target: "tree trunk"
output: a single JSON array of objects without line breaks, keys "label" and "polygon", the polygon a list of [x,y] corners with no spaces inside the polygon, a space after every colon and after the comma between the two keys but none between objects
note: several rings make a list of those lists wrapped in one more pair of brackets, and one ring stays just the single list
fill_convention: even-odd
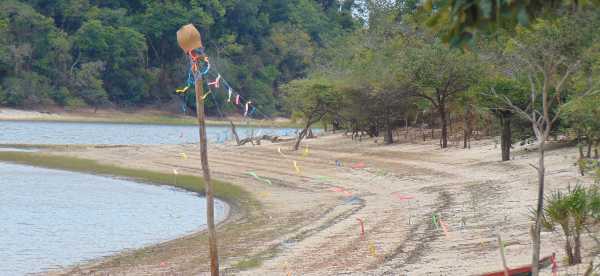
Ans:
[{"label": "tree trunk", "polygon": [[566,235],[565,240],[565,251],[567,255],[567,260],[569,265],[573,265],[574,264],[574,260],[573,247],[571,243],[571,235]]},{"label": "tree trunk", "polygon": [[587,158],[591,158],[591,153],[593,144],[593,140],[589,136],[589,134],[586,140],[587,140]]},{"label": "tree trunk", "polygon": [[433,115],[433,111],[431,115],[431,121],[430,119],[431,123],[430,125],[431,131],[431,138],[432,140],[435,139],[435,129],[434,127],[435,119]]},{"label": "tree trunk", "polygon": [[512,143],[511,122],[510,117],[503,116],[500,118],[502,127],[501,144],[502,157],[502,161],[509,161],[510,159],[510,150]]},{"label": "tree trunk", "polygon": [[470,141],[472,134],[472,123],[471,119],[472,115],[471,110],[471,106],[467,104],[465,108],[464,121],[464,135],[463,148],[469,148],[470,150]]},{"label": "tree trunk", "polygon": [[444,105],[440,102],[439,113],[441,120],[442,127],[441,140],[441,148],[447,148],[448,144],[448,127],[447,116]]},{"label": "tree trunk", "polygon": [[300,145],[301,141],[307,133],[311,125],[310,120],[305,127],[298,135],[297,140],[294,146],[294,150],[298,150]]},{"label": "tree trunk", "polygon": [[384,136],[384,144],[390,145],[388,144],[393,144],[393,131],[390,120],[389,114],[389,110],[390,109],[386,110],[385,123],[386,128]]},{"label": "tree trunk", "polygon": [[393,144],[393,132],[392,127],[388,125],[385,132],[384,140],[384,144]]},{"label": "tree trunk", "polygon": [[213,276],[218,276],[219,274],[218,254],[217,241],[214,219],[214,207],[213,188],[211,180],[207,154],[207,141],[206,128],[204,115],[203,82],[201,75],[195,79],[196,109],[199,128],[201,162],[203,174],[203,179],[205,183],[206,200],[207,224],[209,240],[209,250],[211,274]]},{"label": "tree trunk", "polygon": [[233,122],[230,119],[229,123],[230,121],[231,129],[232,133],[236,141],[236,143],[239,147],[240,143],[240,140],[238,134],[236,130],[236,128]]},{"label": "tree trunk", "polygon": [[464,120],[463,131],[463,149],[466,149],[468,145],[468,124],[466,116],[465,116]]},{"label": "tree trunk", "polygon": [[574,245],[573,260],[573,264],[580,264],[582,261],[581,251],[581,247],[580,230],[576,229],[575,228]]},{"label": "tree trunk", "polygon": [[405,121],[405,140],[408,140],[409,129],[408,128],[408,118],[406,118]]},{"label": "tree trunk", "polygon": [[[543,210],[544,188],[545,175],[544,158],[544,148],[546,136],[542,133],[539,138],[539,162],[537,170],[538,172],[538,194],[536,214],[536,218],[533,241],[532,269],[532,275],[536,276],[539,275],[539,261],[541,241],[540,239],[541,227],[541,222]],[[539,131],[542,132],[543,130]]]}]

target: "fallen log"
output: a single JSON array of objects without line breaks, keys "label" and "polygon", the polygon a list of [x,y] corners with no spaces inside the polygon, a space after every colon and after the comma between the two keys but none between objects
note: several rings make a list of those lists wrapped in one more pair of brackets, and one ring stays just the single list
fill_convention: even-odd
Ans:
[{"label": "fallen log", "polygon": [[240,146],[245,144],[250,143],[253,145],[260,145],[262,140],[270,141],[272,143],[277,143],[281,142],[292,141],[296,139],[292,137],[291,138],[287,137],[274,136],[268,135],[261,135],[263,136],[255,137],[250,137],[239,140],[238,146],[239,144]]}]

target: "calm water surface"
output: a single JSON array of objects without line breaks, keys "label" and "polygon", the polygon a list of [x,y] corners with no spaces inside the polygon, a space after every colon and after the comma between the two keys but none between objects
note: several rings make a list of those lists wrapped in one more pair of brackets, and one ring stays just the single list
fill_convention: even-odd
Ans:
[{"label": "calm water surface", "polygon": [[[8,121],[0,121],[0,144],[109,144],[116,145],[139,144],[144,145],[167,144],[198,143],[198,128],[194,126],[183,126],[140,124],[89,123],[52,122]],[[258,128],[237,126],[236,129],[241,139],[248,137],[253,133],[257,135],[267,134],[272,135],[286,136],[295,135],[296,129],[288,128]],[[223,126],[207,126],[207,133],[210,142],[219,143],[233,139],[229,127]]]},{"label": "calm water surface", "polygon": [[[204,228],[206,223],[205,212],[205,200],[193,193],[164,186],[149,185],[111,178],[71,172],[4,163],[0,163],[0,261],[0,276],[21,275],[69,265],[86,260],[112,254],[121,250],[137,248],[178,237]],[[224,202],[216,200],[215,205],[216,220],[221,221],[227,216],[228,208]]]}]

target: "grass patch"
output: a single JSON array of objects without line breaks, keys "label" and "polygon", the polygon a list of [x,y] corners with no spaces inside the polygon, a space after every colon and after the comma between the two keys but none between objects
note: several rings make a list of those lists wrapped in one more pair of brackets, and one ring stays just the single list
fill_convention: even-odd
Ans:
[{"label": "grass patch", "polygon": [[232,268],[239,270],[246,270],[259,267],[266,260],[274,258],[281,250],[274,246],[253,256],[244,259],[234,264]]},{"label": "grass patch", "polygon": [[[0,152],[0,160],[16,163],[42,167],[95,174],[102,175],[123,177],[142,182],[164,185],[168,185],[199,193],[204,195],[204,182],[202,178],[197,176],[178,174],[176,183],[174,174],[151,171],[147,170],[126,168],[112,165],[101,164],[93,160],[31,152]],[[239,187],[222,181],[213,180],[214,190],[215,196],[226,201],[231,204],[235,205],[242,204],[246,206],[251,205],[256,207],[259,203],[246,191]]]},{"label": "grass patch", "polygon": [[[152,115],[136,115],[124,116],[118,115],[110,116],[101,116],[103,115],[84,117],[86,116],[72,115],[64,115],[66,116],[36,118],[16,119],[6,120],[9,121],[38,121],[61,122],[98,123],[132,124],[148,124],[171,125],[197,125],[197,121],[196,117],[186,116]],[[284,121],[262,120],[256,120],[250,119],[244,122],[234,119],[233,118],[234,125],[242,127],[246,126],[255,127],[268,127],[291,128],[299,128],[303,126],[299,123],[288,120]],[[229,121],[208,118],[206,121],[206,125],[221,126],[230,126]]]}]

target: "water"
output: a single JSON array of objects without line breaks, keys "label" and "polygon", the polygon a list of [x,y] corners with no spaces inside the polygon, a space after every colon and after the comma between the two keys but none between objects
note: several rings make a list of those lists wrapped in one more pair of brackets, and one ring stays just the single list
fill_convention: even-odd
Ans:
[{"label": "water", "polygon": [[[7,276],[38,272],[112,254],[125,249],[133,249],[176,238],[205,227],[205,199],[189,192],[164,186],[149,185],[111,178],[71,172],[4,163],[0,163],[0,252],[0,275]],[[228,208],[224,202],[216,200],[215,205],[215,215],[218,222],[227,216]]]},{"label": "water", "polygon": [[[90,123],[56,122],[5,121],[0,121],[0,144],[90,144],[113,145],[129,145],[133,144],[146,145],[198,143],[198,128],[194,126],[185,126],[138,124]],[[257,128],[237,126],[236,129],[241,139],[248,137],[254,132],[254,136],[263,135],[294,136],[297,129],[289,128]],[[207,135],[210,143],[221,143],[233,139],[229,126],[207,126]]]}]

